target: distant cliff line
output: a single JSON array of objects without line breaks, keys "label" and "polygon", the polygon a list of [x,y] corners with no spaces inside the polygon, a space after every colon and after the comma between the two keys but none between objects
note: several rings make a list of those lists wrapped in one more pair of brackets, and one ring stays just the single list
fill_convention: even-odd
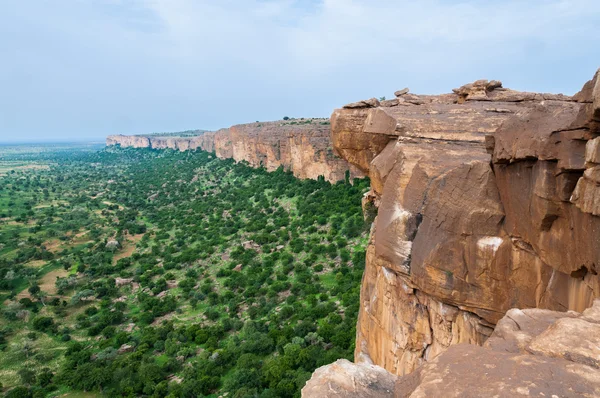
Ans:
[{"label": "distant cliff line", "polygon": [[281,166],[290,171],[297,177],[315,179],[322,175],[327,181],[334,182],[345,179],[346,171],[350,171],[350,178],[365,176],[357,167],[334,155],[332,147],[329,122],[325,119],[307,119],[286,121],[260,122],[238,125],[212,132],[208,132],[192,137],[167,137],[150,135],[144,136],[111,135],[106,138],[106,146],[120,145],[122,147],[162,149],[168,148],[181,151],[200,149],[214,153],[221,159],[232,158],[236,161],[246,161],[253,167],[265,166],[270,172]]}]

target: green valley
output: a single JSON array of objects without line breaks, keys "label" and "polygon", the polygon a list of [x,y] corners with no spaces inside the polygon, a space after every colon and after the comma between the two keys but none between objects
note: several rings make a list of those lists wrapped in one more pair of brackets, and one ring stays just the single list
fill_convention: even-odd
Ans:
[{"label": "green valley", "polygon": [[321,180],[299,180],[281,168],[271,173],[229,160],[221,160],[207,152],[110,148],[97,152],[81,148],[33,154],[3,153],[3,160],[35,162],[36,167],[13,168],[0,177],[0,294],[3,300],[0,336],[0,379],[7,397],[93,396],[214,397],[227,393],[229,397],[296,397],[315,368],[342,358],[353,358],[355,330],[369,222],[364,221],[360,202],[370,183],[366,179],[331,183]]}]

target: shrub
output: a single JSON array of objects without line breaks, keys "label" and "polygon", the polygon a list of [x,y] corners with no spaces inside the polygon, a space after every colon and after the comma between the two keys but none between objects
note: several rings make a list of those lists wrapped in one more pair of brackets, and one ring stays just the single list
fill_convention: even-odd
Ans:
[{"label": "shrub", "polygon": [[34,329],[39,331],[46,332],[56,332],[57,328],[56,324],[54,322],[53,318],[49,317],[39,316],[33,319],[32,325]]}]

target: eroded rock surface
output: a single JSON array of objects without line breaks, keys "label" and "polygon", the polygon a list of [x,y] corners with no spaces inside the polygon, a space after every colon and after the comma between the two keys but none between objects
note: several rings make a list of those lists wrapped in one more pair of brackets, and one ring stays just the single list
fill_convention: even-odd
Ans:
[{"label": "eroded rock surface", "polygon": [[356,365],[345,359],[340,359],[332,364],[324,366],[315,370],[312,377],[302,391],[302,397],[309,397],[330,398],[339,397],[353,397],[376,398],[389,396],[393,396],[397,377],[378,366],[363,363]]},{"label": "eroded rock surface", "polygon": [[596,300],[593,306],[582,314],[574,312],[560,312],[541,309],[512,309],[499,321],[495,330],[483,347],[471,344],[454,345],[410,374],[403,376],[386,375],[380,367],[363,363],[355,365],[343,360],[318,369],[302,391],[303,398],[329,397],[415,398],[420,397],[514,397],[522,396],[556,397],[596,397],[600,395],[600,352],[598,348],[598,329],[600,325],[600,300]]},{"label": "eroded rock surface", "polygon": [[107,145],[120,145],[124,147],[163,149],[167,148],[183,151],[199,148],[216,154],[220,158],[232,158],[237,161],[245,161],[254,167],[265,166],[270,172],[281,166],[292,171],[296,177],[316,179],[321,176],[332,183],[344,179],[348,169],[352,178],[365,175],[356,167],[334,155],[330,137],[330,127],[327,121],[320,119],[310,121],[302,120],[252,123],[234,126],[214,132],[207,132],[195,137],[176,138],[172,137],[161,137],[125,136],[121,135],[109,136],[106,141]]},{"label": "eroded rock surface", "polygon": [[481,345],[487,340],[495,325],[510,308],[539,308],[582,311],[600,294],[600,286],[596,268],[600,262],[600,150],[599,104],[600,80],[597,75],[576,96],[518,92],[504,88],[499,81],[480,80],[439,96],[422,96],[398,90],[395,102],[383,101],[378,105],[345,107],[334,111],[331,118],[332,138],[335,152],[370,176],[373,188],[363,201],[379,207],[368,249],[366,269],[363,277],[355,356],[356,361],[371,361],[395,374],[403,375],[432,360],[451,345],[465,342]]}]

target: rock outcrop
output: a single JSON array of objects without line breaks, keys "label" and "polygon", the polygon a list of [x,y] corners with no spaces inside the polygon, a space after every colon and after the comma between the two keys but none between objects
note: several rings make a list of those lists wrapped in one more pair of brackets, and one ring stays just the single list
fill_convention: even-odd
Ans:
[{"label": "rock outcrop", "polygon": [[406,375],[457,343],[483,344],[492,333],[495,325],[510,308],[543,308],[560,311],[583,311],[600,293],[597,271],[600,260],[600,140],[600,83],[597,75],[575,96],[519,92],[503,88],[501,82],[482,80],[458,88],[451,94],[428,96],[411,94],[408,89],[397,91],[396,100],[380,102],[362,101],[334,111],[331,120],[334,151],[371,177],[372,190],[364,199],[380,208],[373,226],[361,290],[361,302],[357,331],[355,361],[376,364],[397,375]]},{"label": "rock outcrop", "polygon": [[338,397],[355,397],[368,398],[393,397],[393,395],[398,378],[379,366],[364,363],[356,364],[344,359],[340,359],[332,364],[318,368],[302,390],[302,397],[315,398]]},{"label": "rock outcrop", "polygon": [[220,158],[232,158],[237,161],[246,161],[253,167],[265,166],[270,172],[281,166],[292,171],[296,177],[316,179],[320,176],[333,183],[345,178],[346,171],[350,171],[350,178],[365,176],[360,170],[346,161],[334,155],[330,138],[330,126],[328,121],[320,119],[253,123],[238,125],[212,132],[207,132],[194,137],[182,137],[132,136],[114,135],[107,137],[106,145],[118,145],[126,147],[163,149],[167,148],[183,151],[199,148],[216,154]]},{"label": "rock outcrop", "polygon": [[387,398],[422,397],[506,397],[527,396],[550,397],[600,397],[600,301],[596,300],[593,307],[580,314],[572,311],[560,312],[540,309],[510,310],[498,323],[495,331],[483,346],[464,344],[455,345],[408,375],[396,376],[375,365],[363,363],[353,364],[344,359],[317,369],[302,391],[303,398],[332,398],[355,397]]}]

